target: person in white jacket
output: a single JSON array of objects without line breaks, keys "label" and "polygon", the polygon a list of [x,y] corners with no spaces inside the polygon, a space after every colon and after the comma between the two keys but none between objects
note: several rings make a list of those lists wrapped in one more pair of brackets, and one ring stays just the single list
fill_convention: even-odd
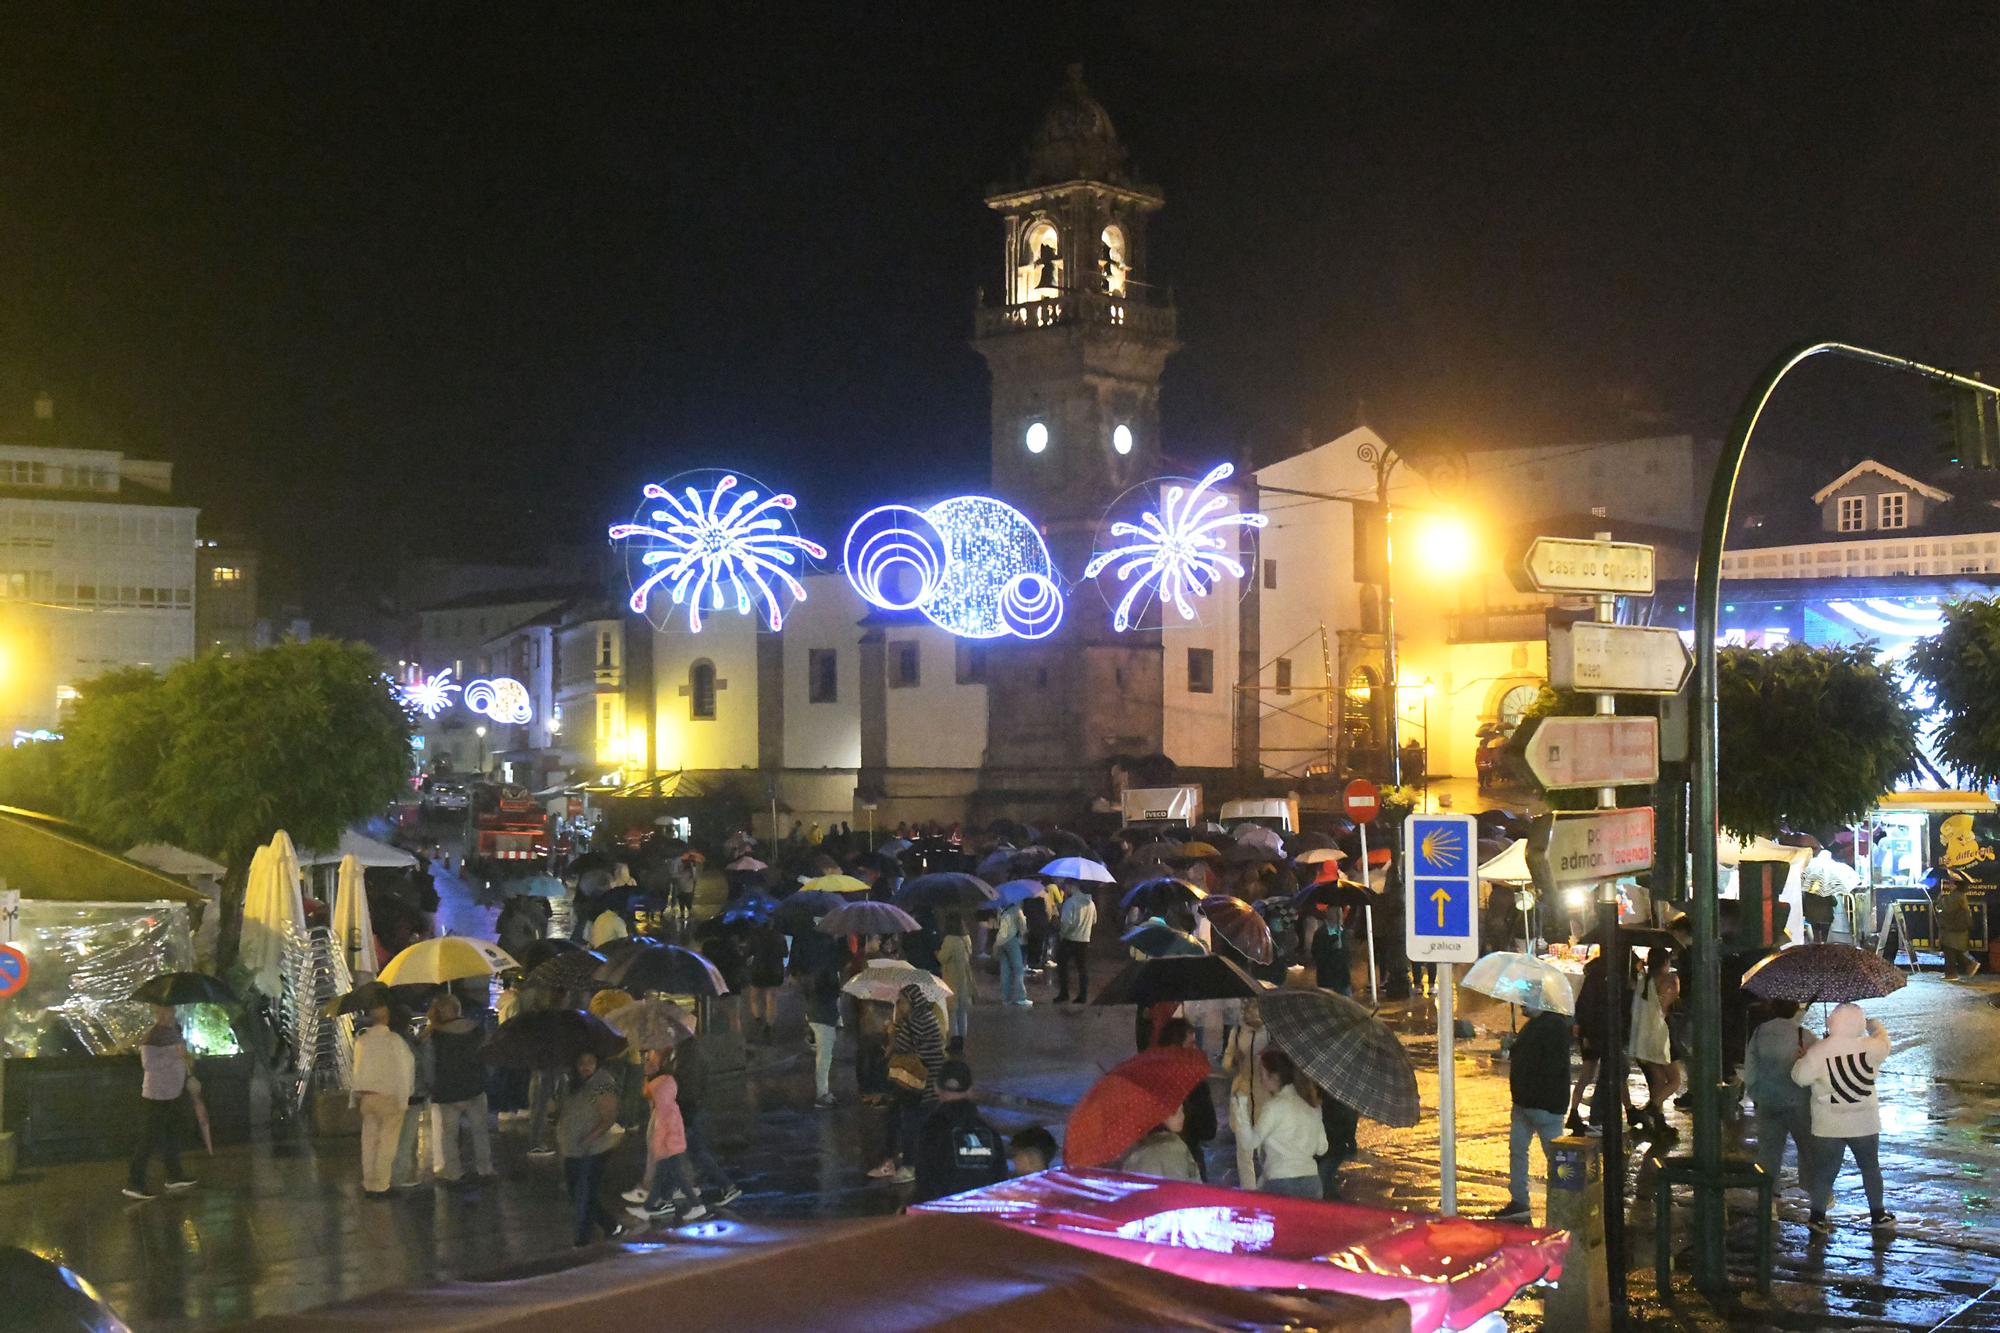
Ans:
[{"label": "person in white jacket", "polygon": [[370,1025],[355,1042],[352,1089],[360,1103],[363,1193],[370,1198],[386,1197],[390,1191],[402,1126],[415,1083],[415,1058],[411,1048],[391,1024],[389,1008],[383,1005],[370,1011]]},{"label": "person in white jacket", "polygon": [[1871,1226],[1879,1231],[1893,1228],[1896,1218],[1886,1209],[1879,1157],[1880,1114],[1876,1090],[1877,1075],[1892,1046],[1882,1023],[1866,1019],[1858,1005],[1846,1002],[1832,1010],[1825,1037],[1807,1048],[1792,1067],[1792,1081],[1811,1090],[1811,1167],[1808,1188],[1811,1210],[1809,1229],[1820,1236],[1833,1230],[1826,1213],[1844,1156],[1850,1150],[1860,1171],[1871,1211]]},{"label": "person in white jacket", "polygon": [[1240,1152],[1245,1147],[1263,1153],[1263,1191],[1316,1200],[1324,1197],[1317,1159],[1329,1150],[1323,1120],[1316,1104],[1316,1090],[1300,1074],[1290,1056],[1274,1047],[1261,1051],[1257,1076],[1267,1096],[1253,1118],[1248,1097],[1240,1094],[1233,1098],[1231,1121]]}]

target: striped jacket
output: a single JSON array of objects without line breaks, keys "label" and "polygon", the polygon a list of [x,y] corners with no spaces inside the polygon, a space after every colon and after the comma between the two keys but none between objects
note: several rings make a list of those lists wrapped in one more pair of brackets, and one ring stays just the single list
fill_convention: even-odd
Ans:
[{"label": "striped jacket", "polygon": [[1792,1081],[1811,1090],[1811,1129],[1815,1136],[1827,1138],[1855,1138],[1880,1134],[1880,1119],[1876,1088],[1877,1075],[1891,1048],[1890,1038],[1880,1022],[1866,1019],[1858,1006],[1850,1003],[1837,1006],[1829,1018],[1827,1035],[1804,1052],[1792,1068]]}]

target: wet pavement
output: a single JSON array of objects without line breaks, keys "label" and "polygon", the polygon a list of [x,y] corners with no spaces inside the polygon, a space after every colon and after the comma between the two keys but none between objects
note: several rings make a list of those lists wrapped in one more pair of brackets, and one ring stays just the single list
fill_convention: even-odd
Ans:
[{"label": "wet pavement", "polygon": [[[566,1249],[570,1228],[556,1163],[526,1157],[524,1136],[511,1130],[496,1139],[501,1180],[465,1192],[428,1184],[381,1202],[360,1197],[356,1138],[317,1139],[284,1126],[243,1147],[187,1159],[202,1183],[192,1192],[134,1204],[119,1196],[123,1164],[102,1162],[29,1170],[0,1189],[0,1244],[25,1245],[84,1272],[138,1329],[204,1328],[312,1306],[383,1288],[468,1276]],[[1896,1051],[1882,1077],[1884,1166],[1900,1231],[1874,1239],[1851,1167],[1835,1204],[1836,1235],[1818,1242],[1805,1232],[1805,1204],[1788,1166],[1780,1192],[1776,1286],[1769,1299],[1754,1295],[1751,1221],[1739,1204],[1729,1240],[1737,1290],[1721,1302],[1694,1295],[1682,1273],[1664,1295],[1651,1276],[1653,1169],[1636,1160],[1629,1240],[1633,1319],[1644,1328],[2000,1328],[2000,1300],[1986,1299],[2000,1275],[2000,1011],[1988,1004],[2000,985],[1953,985],[1927,976],[1868,1008],[1891,1028]],[[891,1212],[903,1203],[904,1189],[865,1180],[880,1144],[879,1116],[855,1102],[848,1037],[835,1067],[836,1109],[812,1109],[810,1056],[790,991],[776,1043],[752,1048],[751,1067],[709,1112],[718,1151],[746,1192],[733,1211],[759,1218],[839,1217]],[[1052,1006],[1045,979],[1030,989],[1043,1002],[1028,1010],[984,1003],[975,1010],[967,1051],[989,1113],[1004,1133],[1038,1122],[1054,1129],[1098,1072],[1131,1052],[1131,1011]],[[1506,1197],[1508,1099],[1504,1064],[1495,1060],[1508,1011],[1470,995],[1460,1008],[1482,1031],[1458,1046],[1460,1210],[1469,1214],[1497,1207]],[[1358,1202],[1427,1210],[1438,1205],[1436,1120],[1402,1131],[1362,1122],[1362,1156],[1343,1171],[1345,1197]],[[1384,1009],[1414,1056],[1426,1108],[1436,1107],[1435,1011],[1422,999]],[[643,1154],[636,1134],[620,1150],[608,1179],[621,1190],[635,1181]],[[1525,1295],[1506,1312],[1511,1328],[1541,1327],[1540,1300]],[[1209,1154],[1216,1180],[1229,1181],[1233,1160],[1225,1137]],[[456,884],[446,896],[454,921],[476,921]],[[1542,1164],[1535,1154],[1538,1217]]]}]

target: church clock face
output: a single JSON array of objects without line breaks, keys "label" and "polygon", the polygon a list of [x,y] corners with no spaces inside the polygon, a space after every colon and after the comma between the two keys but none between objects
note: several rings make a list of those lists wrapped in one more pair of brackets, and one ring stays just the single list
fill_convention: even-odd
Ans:
[{"label": "church clock face", "polygon": [[1129,425],[1124,423],[1119,423],[1114,429],[1112,435],[1112,442],[1114,450],[1120,455],[1129,455],[1134,447],[1134,440],[1133,433]]},{"label": "church clock face", "polygon": [[1049,430],[1044,422],[1034,421],[1027,426],[1024,436],[1025,446],[1030,453],[1039,455],[1045,451],[1049,442]]}]

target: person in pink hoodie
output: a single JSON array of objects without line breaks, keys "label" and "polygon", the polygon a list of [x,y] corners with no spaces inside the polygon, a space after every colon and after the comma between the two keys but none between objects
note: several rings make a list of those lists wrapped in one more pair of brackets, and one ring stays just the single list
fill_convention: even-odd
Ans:
[{"label": "person in pink hoodie", "polygon": [[1806,1048],[1791,1069],[1793,1082],[1810,1089],[1812,1149],[1808,1188],[1811,1210],[1809,1229],[1818,1236],[1832,1232],[1827,1211],[1844,1156],[1851,1151],[1862,1175],[1874,1230],[1892,1229],[1896,1216],[1886,1209],[1879,1159],[1880,1114],[1876,1091],[1876,1077],[1892,1046],[1882,1023],[1867,1019],[1856,1003],[1838,1005],[1829,1017],[1826,1037]]},{"label": "person in pink hoodie", "polygon": [[[651,1164],[645,1202],[632,1206],[628,1212],[644,1221],[652,1221],[671,1216],[674,1225],[703,1218],[708,1214],[688,1158],[685,1124],[678,1101],[678,1083],[674,1073],[674,1053],[670,1050],[650,1050],[644,1054],[645,1094],[651,1109],[648,1139],[648,1157]],[[676,1201],[685,1195],[685,1205]]]}]

